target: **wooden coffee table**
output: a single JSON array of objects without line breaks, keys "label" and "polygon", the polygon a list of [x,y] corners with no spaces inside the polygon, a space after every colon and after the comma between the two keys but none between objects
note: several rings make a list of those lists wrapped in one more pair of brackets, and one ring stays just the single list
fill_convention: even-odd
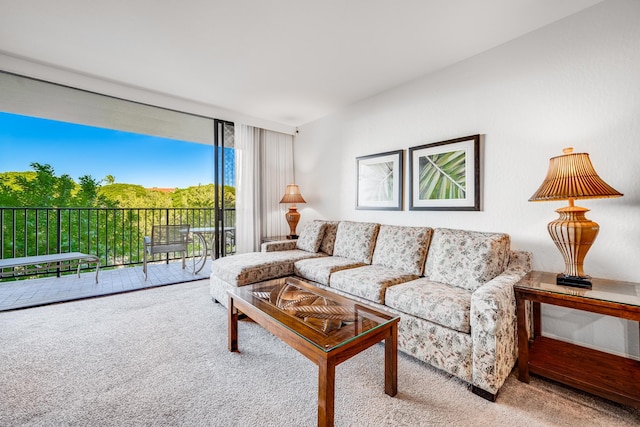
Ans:
[{"label": "wooden coffee table", "polygon": [[389,313],[378,310],[353,300],[319,288],[296,278],[283,278],[237,288],[228,292],[229,297],[228,312],[228,349],[233,352],[238,352],[238,312],[240,311],[318,365],[318,426],[332,426],[334,421],[335,366],[381,341],[385,340],[385,394],[395,396],[397,392],[397,324],[400,318]]}]

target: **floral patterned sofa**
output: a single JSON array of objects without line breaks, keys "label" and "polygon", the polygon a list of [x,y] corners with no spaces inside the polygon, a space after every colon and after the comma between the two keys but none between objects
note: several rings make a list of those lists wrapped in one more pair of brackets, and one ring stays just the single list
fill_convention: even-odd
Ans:
[{"label": "floral patterned sofa", "polygon": [[460,378],[471,385],[474,393],[492,401],[514,366],[517,355],[516,315],[513,285],[531,269],[530,253],[510,250],[510,237],[506,234],[437,228],[382,225],[373,223],[314,221],[304,225],[298,240],[264,243],[261,252],[242,254],[221,258],[212,263],[210,291],[214,301],[227,305],[227,289],[280,277],[295,275],[317,285],[400,315],[398,346],[400,350]]}]

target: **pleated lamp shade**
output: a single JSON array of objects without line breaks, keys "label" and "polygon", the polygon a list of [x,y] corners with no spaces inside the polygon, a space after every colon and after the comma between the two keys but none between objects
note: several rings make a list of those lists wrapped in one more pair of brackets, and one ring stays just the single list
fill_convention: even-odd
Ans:
[{"label": "pleated lamp shade", "polygon": [[281,203],[306,203],[300,192],[298,185],[294,184],[289,184],[291,185],[287,185],[285,192],[280,202]]},{"label": "pleated lamp shade", "polygon": [[563,149],[564,155],[551,158],[547,175],[542,184],[528,201],[544,201],[574,199],[605,198],[620,197],[622,194],[604,182],[595,171],[587,153],[572,153],[572,148]]}]

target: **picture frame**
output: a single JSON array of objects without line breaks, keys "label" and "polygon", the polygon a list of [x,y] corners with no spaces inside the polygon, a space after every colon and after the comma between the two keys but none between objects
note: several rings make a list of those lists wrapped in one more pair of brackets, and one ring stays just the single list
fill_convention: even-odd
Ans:
[{"label": "picture frame", "polygon": [[439,210],[462,211],[480,211],[480,134],[463,137],[409,148],[410,202],[409,210]]},{"label": "picture frame", "polygon": [[356,209],[363,210],[403,210],[403,171],[404,149],[382,153],[356,157]]}]

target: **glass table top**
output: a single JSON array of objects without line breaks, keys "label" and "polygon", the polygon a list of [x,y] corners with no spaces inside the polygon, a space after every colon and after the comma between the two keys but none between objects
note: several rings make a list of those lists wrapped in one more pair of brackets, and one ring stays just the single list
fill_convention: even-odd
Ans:
[{"label": "glass table top", "polygon": [[235,296],[257,308],[301,337],[325,351],[339,347],[400,318],[391,313],[385,312],[315,286],[295,278],[281,278],[259,283],[240,287],[231,291]]},{"label": "glass table top", "polygon": [[529,273],[519,282],[514,286],[517,288],[553,293],[563,295],[567,295],[634,306],[640,306],[640,283],[609,280],[594,278],[592,280],[592,289],[586,289],[575,287],[556,285],[556,273],[534,271]]}]

